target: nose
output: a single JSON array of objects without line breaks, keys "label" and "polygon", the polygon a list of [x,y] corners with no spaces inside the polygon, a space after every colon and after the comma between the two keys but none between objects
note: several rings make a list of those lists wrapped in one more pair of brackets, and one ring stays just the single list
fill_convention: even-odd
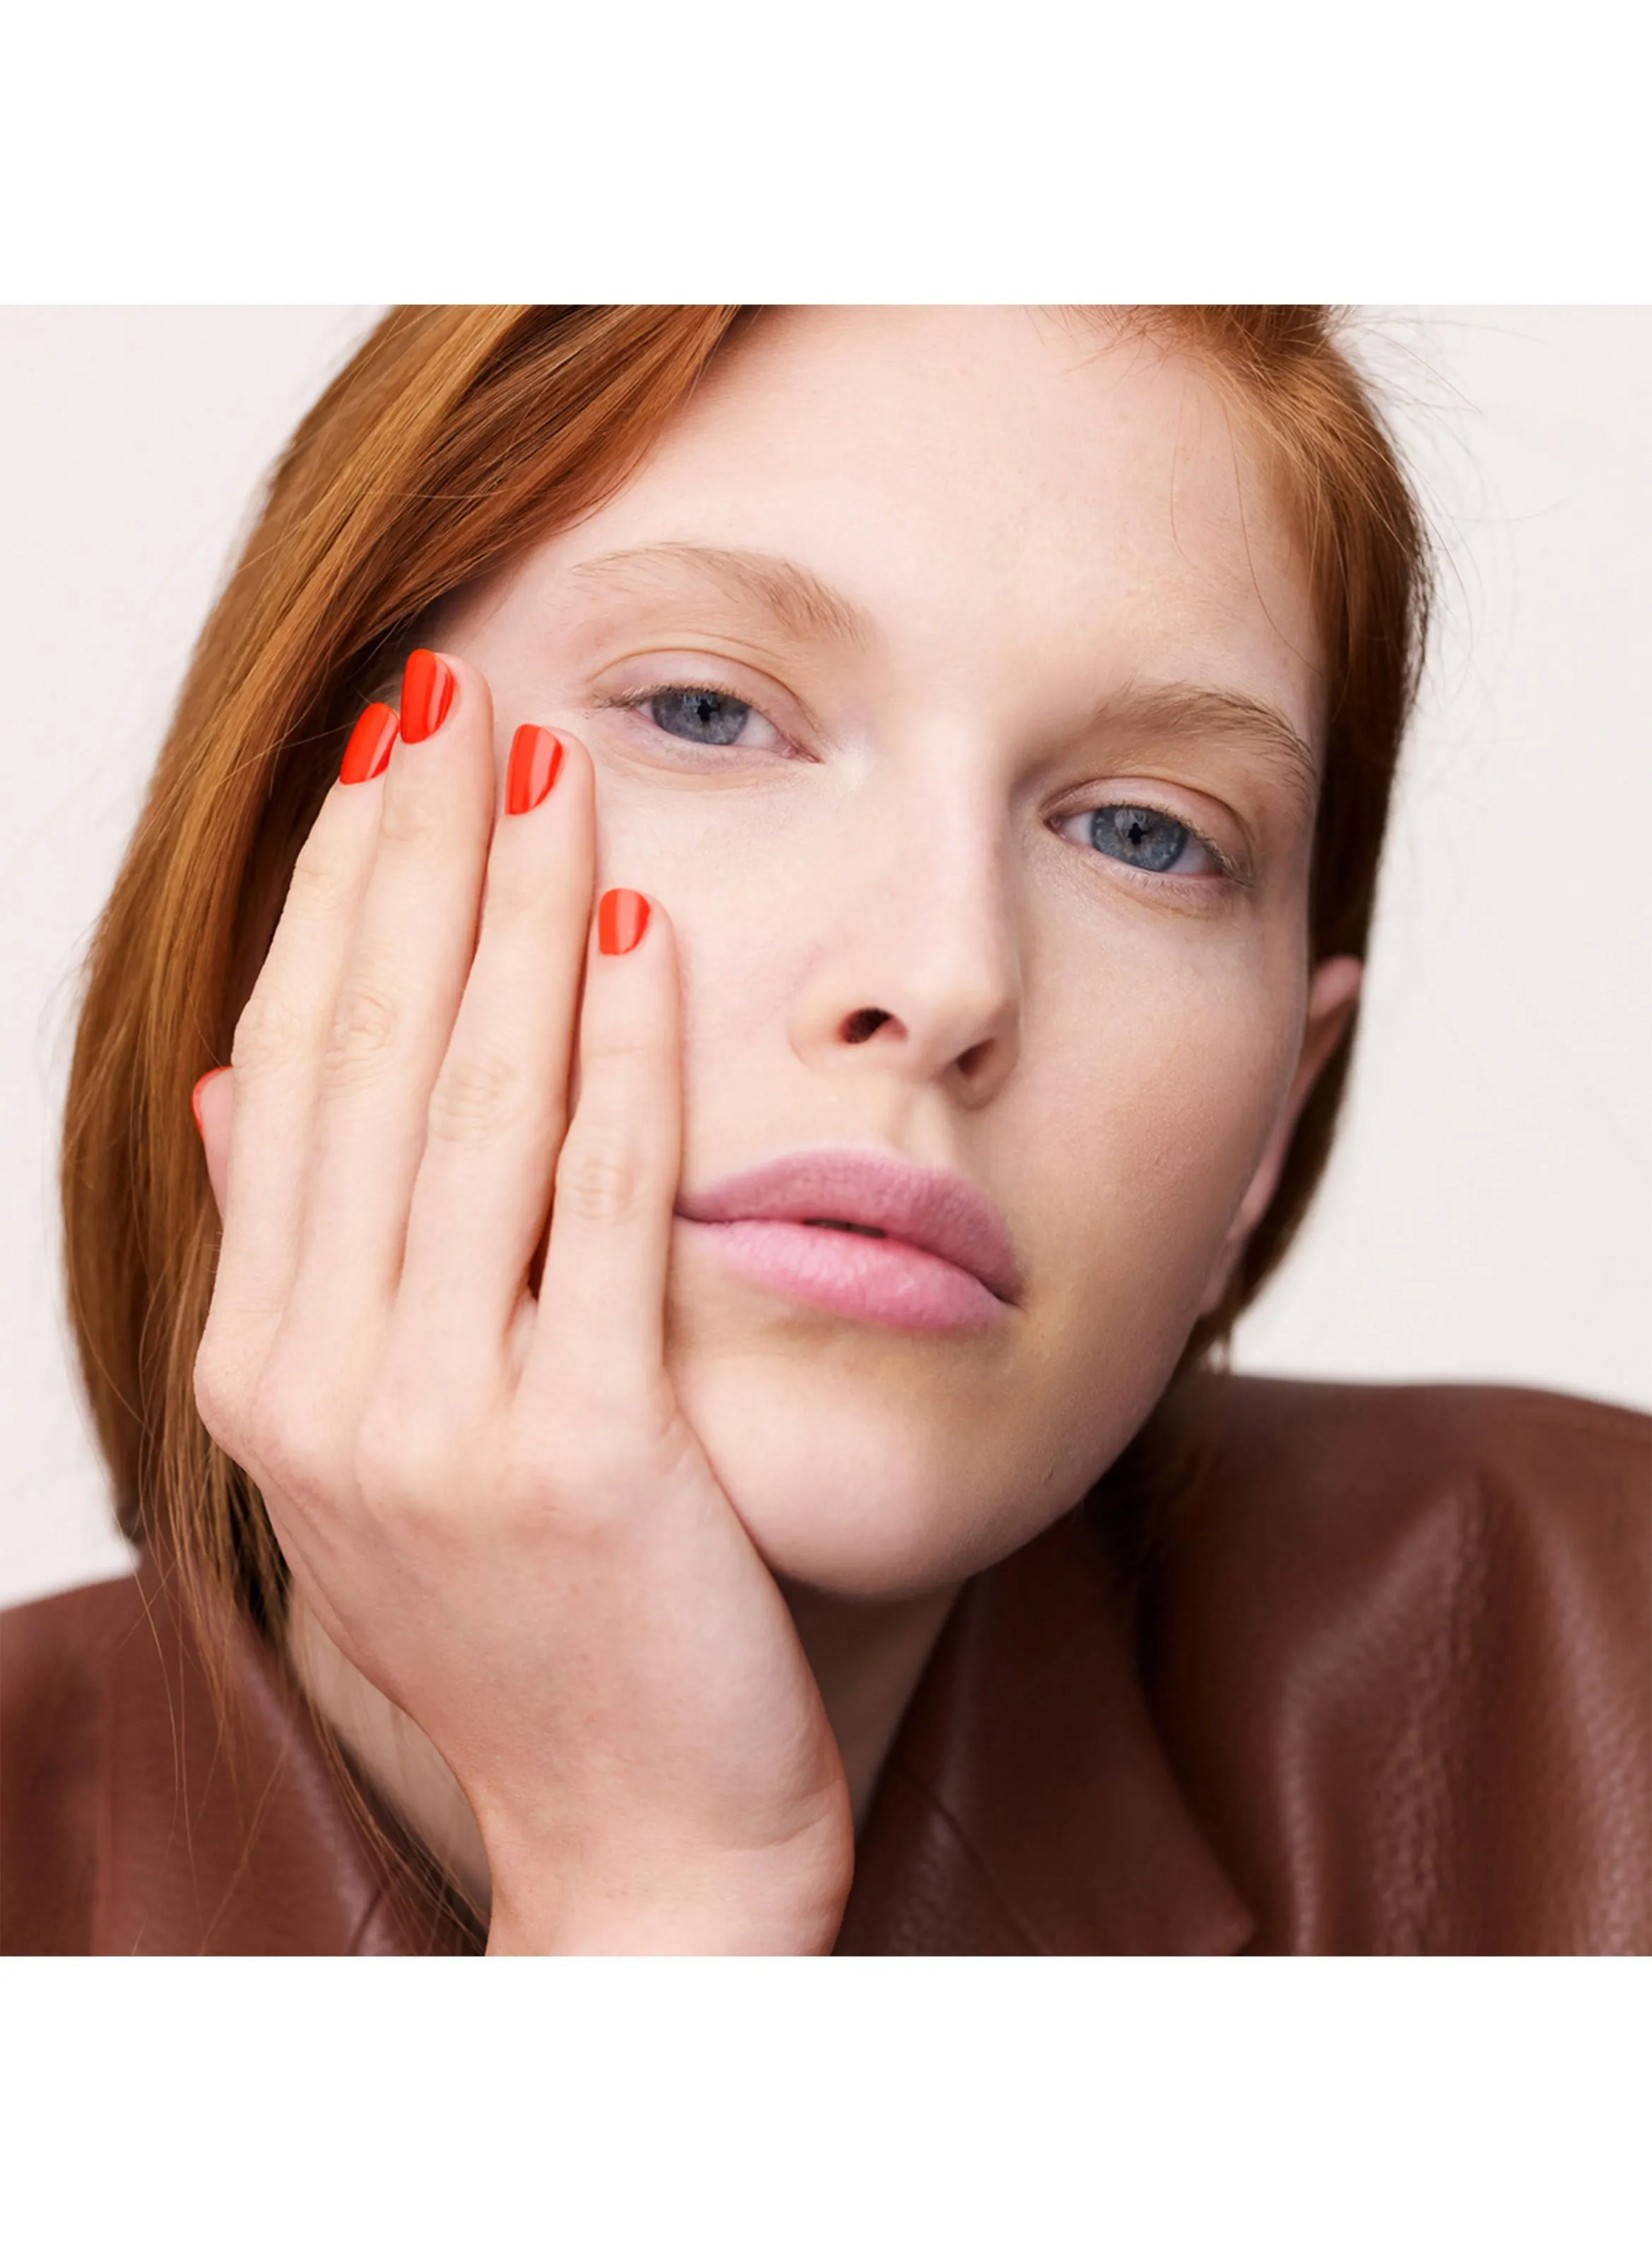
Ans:
[{"label": "nose", "polygon": [[943,1081],[956,1102],[979,1107],[1001,1087],[1017,1056],[1022,1011],[1022,962],[1007,868],[1006,814],[985,792],[965,793],[954,761],[951,773],[901,793],[853,798],[833,839],[830,879],[823,883],[824,931],[790,1019],[792,1048],[806,1064],[833,1075],[864,1073],[922,1084]]}]

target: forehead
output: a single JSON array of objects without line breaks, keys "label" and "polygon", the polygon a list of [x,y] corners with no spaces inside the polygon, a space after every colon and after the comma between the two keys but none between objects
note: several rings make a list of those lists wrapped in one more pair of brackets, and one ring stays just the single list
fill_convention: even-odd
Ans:
[{"label": "forehead", "polygon": [[1081,315],[1026,308],[808,307],[765,310],[717,358],[638,472],[610,503],[545,547],[544,563],[567,569],[621,548],[675,542],[722,545],[795,561],[837,591],[915,658],[957,661],[961,648],[987,670],[1009,655],[1060,674],[1080,657],[1091,676],[1244,678],[1239,686],[1282,705],[1311,741],[1318,734],[1318,639],[1306,568],[1284,500],[1222,387],[1194,359]]}]

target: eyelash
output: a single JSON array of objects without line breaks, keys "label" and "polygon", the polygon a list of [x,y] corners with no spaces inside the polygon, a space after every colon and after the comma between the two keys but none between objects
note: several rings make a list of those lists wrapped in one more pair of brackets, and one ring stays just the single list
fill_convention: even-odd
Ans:
[{"label": "eyelash", "polygon": [[[749,700],[722,683],[677,680],[655,683],[636,692],[598,700],[595,703],[602,710],[643,711],[656,699],[672,693],[701,693],[728,700],[744,707],[769,725],[789,748],[793,743],[785,732]],[[1059,822],[1111,806],[1137,807],[1184,829],[1216,866],[1215,878],[1238,885],[1241,878],[1230,855],[1171,808],[1150,800],[1134,800],[1126,804],[1098,803],[1083,804],[1062,813]],[[1206,876],[1148,872],[1117,858],[1105,858],[1137,880],[1160,889],[1164,887],[1198,888]]]},{"label": "eyelash", "polygon": [[[654,683],[641,690],[623,695],[602,698],[594,702],[600,709],[642,710],[655,700],[670,694],[700,694],[724,699],[747,708],[773,729],[789,747],[792,743],[784,731],[751,701],[725,684],[681,679]],[[677,740],[678,743],[693,743],[687,740]]]}]

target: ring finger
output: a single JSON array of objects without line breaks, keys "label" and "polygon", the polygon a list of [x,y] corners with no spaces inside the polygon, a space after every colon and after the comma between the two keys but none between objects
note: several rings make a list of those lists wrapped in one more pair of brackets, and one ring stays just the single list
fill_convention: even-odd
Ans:
[{"label": "ring finger", "polygon": [[431,1096],[427,1142],[413,1196],[395,1325],[398,1346],[420,1370],[437,1371],[462,1354],[499,1363],[549,1209],[552,1176],[566,1123],[570,1071],[594,876],[594,780],[589,752],[573,737],[526,725],[515,734],[489,856],[480,936],[451,1038]]}]

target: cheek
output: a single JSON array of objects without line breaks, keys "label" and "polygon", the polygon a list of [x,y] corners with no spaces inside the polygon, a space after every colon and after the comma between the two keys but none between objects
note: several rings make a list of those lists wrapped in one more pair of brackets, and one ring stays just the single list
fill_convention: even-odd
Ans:
[{"label": "cheek", "polygon": [[1261,1159],[1288,1088],[1301,1011],[1300,980],[1261,948],[1222,953],[1190,951],[1181,967],[1139,969],[1134,982],[1109,981],[1109,1001],[1071,1018],[1065,1043],[1050,1045],[1027,1093],[1027,1121],[1046,1125],[1035,1147],[1042,1163],[1025,1178],[1053,1270],[1065,1250],[1066,1288],[1075,1324],[1094,1327],[1125,1315],[1173,1364],[1193,1320],[1213,1260]]}]

